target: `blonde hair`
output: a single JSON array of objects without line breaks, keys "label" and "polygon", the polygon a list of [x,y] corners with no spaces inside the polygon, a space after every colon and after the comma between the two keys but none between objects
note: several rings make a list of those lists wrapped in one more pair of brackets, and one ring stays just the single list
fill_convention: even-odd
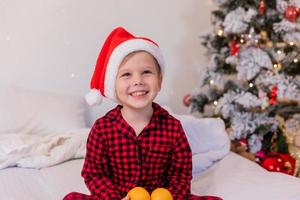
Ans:
[{"label": "blonde hair", "polygon": [[159,74],[161,74],[161,68],[158,62],[154,56],[150,53],[146,51],[142,50],[136,50],[138,51],[134,51],[125,56],[120,65],[121,66],[123,64],[130,58],[137,53],[144,52],[148,53],[153,59],[157,68]]}]

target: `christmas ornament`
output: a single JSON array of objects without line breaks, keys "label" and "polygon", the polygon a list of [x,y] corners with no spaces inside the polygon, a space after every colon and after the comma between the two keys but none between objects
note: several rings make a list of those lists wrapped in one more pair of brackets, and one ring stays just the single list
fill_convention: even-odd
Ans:
[{"label": "christmas ornament", "polygon": [[262,15],[265,13],[265,5],[264,1],[261,1],[259,6],[259,10]]},{"label": "christmas ornament", "polygon": [[241,138],[243,139],[239,139],[238,142],[239,144],[247,149],[248,149],[248,140],[245,138]]},{"label": "christmas ornament", "polygon": [[266,157],[266,152],[263,150],[258,151],[255,155],[256,159],[256,161],[259,163],[261,163],[263,159],[264,160]]},{"label": "christmas ornament", "polygon": [[151,194],[151,200],[173,200],[172,193],[171,195],[170,191],[164,188],[158,188],[154,190]]},{"label": "christmas ornament", "polygon": [[147,190],[142,187],[135,187],[129,191],[128,194],[130,198],[130,200],[150,200],[150,195]]},{"label": "christmas ornament", "polygon": [[274,85],[272,88],[270,93],[269,94],[269,103],[270,105],[274,105],[276,102],[278,89],[277,85]]},{"label": "christmas ornament", "polygon": [[290,21],[291,22],[296,22],[299,16],[299,8],[298,8],[294,6],[288,6],[285,11],[285,15],[286,19]]},{"label": "christmas ornament", "polygon": [[261,166],[269,171],[280,172],[287,174],[292,175],[294,174],[295,166],[295,159],[288,154],[284,154],[281,153],[277,154],[272,154],[268,155],[259,163]]},{"label": "christmas ornament", "polygon": [[238,41],[235,40],[231,41],[230,46],[230,55],[234,56],[235,54],[236,56],[239,50],[239,47],[237,42]]},{"label": "christmas ornament", "polygon": [[189,107],[190,103],[191,103],[190,100],[191,95],[189,94],[188,94],[184,96],[183,99],[183,104],[187,107]]}]

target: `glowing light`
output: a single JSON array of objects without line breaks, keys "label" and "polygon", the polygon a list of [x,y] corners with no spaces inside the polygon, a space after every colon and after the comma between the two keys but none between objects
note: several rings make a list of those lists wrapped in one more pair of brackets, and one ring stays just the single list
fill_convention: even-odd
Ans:
[{"label": "glowing light", "polygon": [[283,52],[279,50],[278,49],[277,54],[281,54]]},{"label": "glowing light", "polygon": [[253,83],[249,83],[249,87],[251,88],[255,85]]},{"label": "glowing light", "polygon": [[73,73],[71,73],[70,77],[73,78],[75,77],[75,74]]},{"label": "glowing light", "polygon": [[296,58],[292,61],[295,63],[299,62],[298,61],[298,59]]},{"label": "glowing light", "polygon": [[244,43],[245,41],[242,37],[240,40],[240,43]]},{"label": "glowing light", "polygon": [[223,36],[224,34],[224,32],[221,28],[218,32],[218,36]]},{"label": "glowing light", "polygon": [[210,80],[210,84],[214,84],[214,80]]},{"label": "glowing light", "polygon": [[292,42],[288,43],[292,46],[294,45],[294,42]]},{"label": "glowing light", "polygon": [[219,103],[216,101],[214,101],[213,104],[216,105]]},{"label": "glowing light", "polygon": [[276,69],[278,66],[279,65],[275,64],[272,66]]}]

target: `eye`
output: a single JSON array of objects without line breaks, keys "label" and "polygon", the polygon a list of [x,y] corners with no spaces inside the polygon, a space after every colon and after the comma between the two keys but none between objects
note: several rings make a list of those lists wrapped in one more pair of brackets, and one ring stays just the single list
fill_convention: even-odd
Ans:
[{"label": "eye", "polygon": [[152,71],[150,70],[144,70],[144,72],[142,73],[147,74],[152,74]]},{"label": "eye", "polygon": [[124,72],[126,73],[122,73],[120,76],[120,77],[124,77],[125,78],[130,76],[131,74],[128,72]]}]

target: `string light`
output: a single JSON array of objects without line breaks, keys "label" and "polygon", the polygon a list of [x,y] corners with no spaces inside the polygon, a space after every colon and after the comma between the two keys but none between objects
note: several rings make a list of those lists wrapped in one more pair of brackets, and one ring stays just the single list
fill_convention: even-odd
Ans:
[{"label": "string light", "polygon": [[274,64],[273,67],[273,68],[278,70],[282,68],[282,64],[280,63],[276,63],[278,64]]},{"label": "string light", "polygon": [[277,67],[278,65],[278,69],[281,69],[282,68],[282,64],[280,63],[278,63]]},{"label": "string light", "polygon": [[240,43],[245,43],[245,35],[243,33],[240,38]]},{"label": "string light", "polygon": [[249,83],[249,87],[251,88],[255,85],[253,83]]},{"label": "string light", "polygon": [[214,84],[214,80],[210,80],[210,84]]},{"label": "string light", "polygon": [[279,50],[278,49],[277,54],[281,54],[283,52]]},{"label": "string light", "polygon": [[292,46],[294,45],[294,42],[292,42],[288,43]]},{"label": "string light", "polygon": [[218,32],[218,36],[223,36],[224,34],[224,32],[221,28]]},{"label": "string light", "polygon": [[213,104],[216,105],[219,103],[216,101],[214,101]]},{"label": "string light", "polygon": [[292,61],[295,63],[299,62],[298,61],[298,59],[296,58]]}]

